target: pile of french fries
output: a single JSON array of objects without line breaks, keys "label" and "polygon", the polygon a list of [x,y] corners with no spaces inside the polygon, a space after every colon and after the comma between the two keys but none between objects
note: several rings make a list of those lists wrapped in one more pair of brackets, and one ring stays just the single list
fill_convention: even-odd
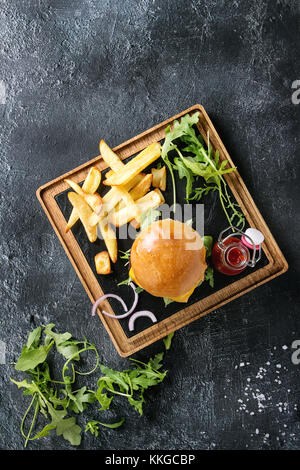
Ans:
[{"label": "pile of french fries", "polygon": [[[99,146],[101,156],[110,168],[102,184],[111,188],[102,198],[97,191],[102,179],[101,171],[95,166],[90,169],[82,187],[70,179],[64,181],[74,190],[68,193],[68,198],[73,207],[72,212],[66,226],[67,233],[79,219],[82,223],[89,241],[93,243],[97,240],[97,226],[108,250],[98,253],[95,257],[96,273],[101,274],[111,274],[111,262],[116,263],[118,255],[118,250],[116,232],[113,226],[119,227],[130,222],[136,229],[140,227],[142,215],[151,209],[156,209],[165,201],[161,192],[166,190],[166,168],[152,169],[151,173],[145,175],[143,171],[161,156],[161,147],[158,142],[152,143],[126,164],[117,155],[102,139]],[[151,191],[151,186],[156,188]]]}]

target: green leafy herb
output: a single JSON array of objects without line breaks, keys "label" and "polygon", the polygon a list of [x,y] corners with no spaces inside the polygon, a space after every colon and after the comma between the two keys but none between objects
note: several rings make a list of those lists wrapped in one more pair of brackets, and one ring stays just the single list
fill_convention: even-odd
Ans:
[{"label": "green leafy herb", "polygon": [[175,301],[171,299],[166,297],[163,297],[164,302],[165,306],[166,307],[173,302]]},{"label": "green leafy herb", "polygon": [[178,171],[178,175],[180,179],[186,178],[186,201],[189,201],[191,197],[193,190],[194,176],[192,170],[188,168],[180,158],[174,158],[174,161],[173,168]]},{"label": "green leafy herb", "polygon": [[212,252],[213,238],[212,236],[203,236],[202,238],[204,245],[206,249],[206,258],[210,257]]},{"label": "green leafy herb", "polygon": [[108,408],[116,395],[125,396],[128,400],[128,401],[141,416],[143,413],[143,405],[145,402],[144,395],[144,391],[150,387],[158,384],[162,382],[167,372],[160,372],[159,370],[162,366],[161,362],[163,357],[163,353],[160,353],[146,363],[133,359],[130,360],[134,362],[135,368],[122,371],[117,371],[105,366],[100,365],[100,368],[103,375],[98,381],[98,389],[96,393],[96,396],[101,406],[101,410]]},{"label": "green leafy herb", "polygon": [[[132,282],[133,282],[131,278],[130,279],[130,275],[128,278],[123,281],[122,281],[116,285],[120,286],[123,285],[128,285]],[[136,293],[138,294],[144,291],[145,290],[141,287],[137,285],[135,288]]]},{"label": "green leafy herb", "polygon": [[97,437],[99,433],[99,431],[98,430],[100,425],[109,428],[114,429],[119,427],[124,423],[125,419],[123,417],[119,422],[113,423],[112,424],[108,423],[104,423],[94,420],[90,421],[86,424],[85,431],[86,432],[90,431],[89,432]]},{"label": "green leafy herb", "polygon": [[81,430],[80,426],[76,424],[76,420],[73,416],[69,418],[65,419],[59,421],[56,425],[56,433],[59,437],[61,435],[73,445],[75,446],[80,445],[81,441]]},{"label": "green leafy herb", "polygon": [[125,264],[126,267],[129,263],[130,257],[131,248],[129,249],[125,252],[124,252],[120,250],[121,256],[120,254],[120,259],[123,259],[127,261]]},{"label": "green leafy herb", "polygon": [[144,291],[145,290],[141,287],[137,285],[135,289],[136,293],[138,294]]},{"label": "green leafy herb", "polygon": [[[77,374],[83,375],[91,373],[98,367],[99,356],[95,346],[87,341],[75,341],[69,332],[61,334],[53,332],[54,324],[48,324],[43,329],[39,326],[29,334],[27,342],[22,351],[15,366],[16,370],[25,372],[30,377],[21,381],[17,381],[11,378],[10,380],[23,390],[24,395],[30,395],[32,398],[21,422],[21,432],[25,440],[25,448],[29,441],[47,436],[54,428],[57,435],[61,435],[73,445],[79,445],[81,441],[81,429],[76,422],[76,418],[67,416],[71,411],[78,413],[82,412],[88,403],[92,403],[96,400],[95,393],[83,387],[77,390],[73,390],[72,385]],[[62,368],[62,380],[55,380],[51,378],[49,365],[47,361],[48,352],[54,345],[57,352],[67,359]],[[92,349],[96,354],[96,365],[90,372],[76,372],[73,361],[79,361],[81,353]],[[39,411],[50,422],[33,436],[32,435]],[[24,427],[32,407],[34,409],[32,421],[27,432]],[[44,344],[40,344],[44,333]]]},{"label": "green leafy herb", "polygon": [[165,346],[166,351],[168,351],[170,349],[172,341],[174,334],[174,332],[171,333],[167,336],[164,338],[163,337],[163,341]]},{"label": "green leafy herb", "polygon": [[197,188],[193,188],[193,196],[191,196],[189,197],[189,201],[193,201],[194,200],[199,202],[201,200],[202,196],[206,196],[209,192],[212,192],[217,190],[217,186],[212,186],[204,185],[203,187]]},{"label": "green leafy herb", "polygon": [[214,285],[214,271],[212,267],[210,266],[208,266],[205,272],[205,275],[204,280],[209,282],[209,284],[213,289]]},{"label": "green leafy herb", "polygon": [[[191,116],[187,115],[182,118],[180,123],[176,120],[174,121],[172,131],[170,126],[167,127],[165,131],[165,138],[164,143],[162,147],[162,152],[161,156],[168,168],[170,172],[172,180],[173,188],[173,203],[175,209],[176,203],[176,187],[174,173],[174,163],[170,159],[168,155],[170,151],[174,149],[174,141],[179,138],[185,135],[198,121],[199,117],[199,113],[195,113]],[[182,175],[183,178],[183,172]]]},{"label": "green leafy herb", "polygon": [[123,281],[122,281],[117,284],[118,286],[125,285],[129,285],[132,280],[130,277],[130,275],[128,278]]},{"label": "green leafy herb", "polygon": [[[98,401],[101,406],[100,410],[108,409],[116,395],[124,396],[139,414],[143,415],[144,393],[148,388],[156,385],[163,381],[167,371],[161,372],[163,353],[158,354],[146,363],[131,358],[135,368],[122,371],[117,371],[103,365],[99,366],[102,374],[98,382],[96,391],[89,389],[85,386],[75,389],[74,385],[77,375],[87,375],[95,371],[99,365],[99,357],[96,347],[85,339],[77,342],[68,332],[61,334],[53,331],[55,324],[49,324],[42,328],[38,327],[29,334],[27,341],[15,366],[26,373],[28,377],[20,381],[10,379],[18,388],[23,389],[24,395],[31,396],[31,400],[21,422],[21,433],[25,440],[25,448],[29,441],[45,437],[55,430],[57,435],[61,436],[75,446],[79,445],[81,441],[81,429],[72,413],[78,414],[83,412],[88,405]],[[60,355],[67,359],[62,368],[62,380],[56,380],[52,379],[47,358],[48,351],[54,346]],[[81,354],[92,349],[96,354],[96,365],[89,372],[80,372],[75,369],[74,360],[79,361],[81,358]],[[85,427],[85,432],[89,431],[97,437],[99,433],[99,426],[115,429],[123,424],[125,418],[121,420],[113,423],[107,423],[96,420],[89,421]],[[33,435],[39,413],[48,421],[41,430]],[[27,421],[33,413],[32,419],[28,430],[25,430]],[[171,339],[169,339],[167,349],[169,349]],[[44,344],[40,344],[44,336]]]},{"label": "green leafy herb", "polygon": [[[219,150],[215,151],[214,156],[210,143],[209,132],[207,135],[207,145],[206,147],[202,136],[197,136],[194,127],[197,123],[199,118],[199,113],[194,113],[192,116],[188,115],[183,116],[180,121],[175,120],[173,124],[173,128],[167,127],[165,134],[165,139],[162,149],[162,158],[168,167],[171,174],[173,186],[173,201],[175,206],[176,200],[176,190],[174,174],[174,170],[177,171],[180,178],[186,178],[186,199],[199,201],[203,195],[207,195],[211,191],[218,191],[220,202],[226,217],[230,225],[236,224],[236,226],[243,228],[245,223],[245,219],[237,204],[233,202],[228,192],[227,184],[223,175],[233,172],[236,168],[228,167],[228,160],[220,161]],[[204,179],[204,185],[193,189],[193,185],[198,181],[200,177]],[[175,152],[178,155],[172,159],[171,154]],[[180,151],[179,144],[183,147]],[[193,196],[190,195],[194,192]]]},{"label": "green leafy herb", "polygon": [[45,338],[45,342],[46,346],[51,340],[54,340],[57,350],[61,354],[68,360],[71,356],[75,360],[79,360],[79,356],[75,353],[78,353],[78,341],[73,340],[71,334],[67,332],[62,334],[56,333],[52,331],[56,324],[49,324],[44,327]]},{"label": "green leafy herb", "polygon": [[21,371],[25,371],[33,369],[46,360],[48,353],[54,344],[54,340],[46,346],[42,345],[36,348],[35,349],[31,343],[30,349],[26,346],[24,347],[18,360],[15,366],[15,369]]}]

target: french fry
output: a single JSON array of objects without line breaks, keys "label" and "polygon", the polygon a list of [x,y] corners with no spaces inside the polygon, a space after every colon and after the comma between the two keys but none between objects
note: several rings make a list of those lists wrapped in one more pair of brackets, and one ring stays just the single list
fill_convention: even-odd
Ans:
[{"label": "french fry", "polygon": [[[92,167],[89,171],[87,176],[83,184],[82,189],[85,193],[92,194],[97,190],[101,182],[101,171],[96,167]],[[79,217],[76,211],[77,210],[73,208],[69,219],[66,228],[66,232],[68,232],[75,224],[79,219]]]},{"label": "french fry", "polygon": [[102,219],[99,223],[99,229],[106,246],[111,260],[114,264],[117,260],[117,240],[115,231],[110,225],[107,220],[108,219]]},{"label": "french fry", "polygon": [[[148,174],[129,192],[130,195],[133,199],[135,202],[138,198],[139,199],[145,195],[149,190],[151,186],[152,178],[152,174]],[[140,218],[136,219],[130,220],[130,224],[137,230],[140,226]],[[126,205],[125,204],[124,200],[120,202],[118,206],[117,205],[118,210],[124,207]]]},{"label": "french fry", "polygon": [[[148,211],[150,209],[155,209],[165,202],[164,198],[162,194],[158,188],[154,190],[149,192],[144,196],[136,201],[135,203],[141,214]],[[135,215],[135,211],[130,207],[126,206],[117,211],[112,212],[109,216],[109,221],[117,227],[119,227],[127,223],[136,218]]]},{"label": "french fry", "polygon": [[99,147],[100,153],[103,159],[108,165],[114,173],[115,173],[123,169],[124,165],[125,166],[121,159],[120,159],[106,143],[103,139],[100,142]]},{"label": "french fry", "polygon": [[[121,201],[121,195],[119,191],[117,191],[118,187],[113,187],[102,197],[103,206],[101,214],[101,217],[105,217],[108,213],[112,211],[117,204]],[[122,187],[127,191],[129,191],[136,185],[144,178],[145,174],[142,173],[137,175],[131,180],[126,184]]]},{"label": "french fry", "polygon": [[[98,224],[100,220],[107,216],[109,212],[111,212],[119,203],[122,199],[122,194],[123,194],[120,190],[124,189],[125,191],[129,191],[133,185],[137,186],[145,177],[145,174],[141,173],[128,183],[124,186],[116,187],[111,188],[106,195],[104,195],[102,200],[103,204],[100,214],[93,212],[93,213],[90,219],[90,225],[94,226]],[[141,194],[140,198],[143,195]]]},{"label": "french fry", "polygon": [[105,178],[109,178],[111,176],[115,173],[113,170],[109,170],[105,175]]},{"label": "french fry", "polygon": [[141,152],[137,156],[131,160],[121,169],[116,173],[105,180],[104,183],[105,185],[118,186],[123,185],[127,183],[138,174],[142,171],[149,165],[159,158],[161,154],[161,148],[160,143],[156,142],[151,144]]},{"label": "french fry", "polygon": [[152,175],[153,177],[152,184],[154,188],[158,188],[163,191],[167,190],[166,189],[166,168],[164,165],[161,169],[152,168]]},{"label": "french fry", "polygon": [[[129,191],[129,194],[134,201],[144,196],[150,189],[152,181],[152,174],[148,174],[144,176],[144,177],[138,184],[133,187],[133,189]],[[119,203],[119,204],[118,208],[121,209],[125,204],[124,200]]]},{"label": "french fry", "polygon": [[89,222],[89,218],[90,218],[93,212],[91,208],[83,198],[82,196],[74,192],[69,192],[68,195],[69,200],[74,208],[75,208],[83,225],[89,240],[92,242],[95,242],[97,238],[97,230],[96,226],[92,227]]},{"label": "french fry", "polygon": [[121,198],[125,205],[131,213],[135,213],[135,217],[138,221],[140,218],[140,212],[137,206],[134,201],[134,200],[130,194],[130,193],[120,186],[121,187],[117,187],[117,189],[120,193]]},{"label": "french fry", "polygon": [[64,181],[78,194],[83,197],[85,201],[86,201],[96,214],[100,214],[102,206],[102,199],[98,193],[90,194],[86,193],[78,184],[73,181],[69,179],[65,179]]},{"label": "french fry", "polygon": [[107,251],[103,251],[99,253],[94,257],[94,258],[96,269],[97,274],[110,274],[111,272],[111,268],[110,259],[109,255]]}]

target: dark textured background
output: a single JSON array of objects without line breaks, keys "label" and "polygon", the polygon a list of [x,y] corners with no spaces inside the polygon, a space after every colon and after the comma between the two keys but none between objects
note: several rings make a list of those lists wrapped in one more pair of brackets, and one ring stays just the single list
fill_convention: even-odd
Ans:
[{"label": "dark textured background", "polygon": [[[38,186],[98,155],[98,140],[103,137],[111,146],[115,146],[193,104],[202,103],[206,109],[291,266],[287,274],[261,287],[176,333],[165,363],[169,373],[164,382],[147,394],[148,401],[142,419],[120,399],[107,415],[110,420],[124,415],[127,422],[118,430],[102,429],[100,437],[84,436],[81,449],[294,449],[300,448],[300,390],[299,367],[291,363],[291,343],[300,338],[299,265],[299,121],[300,105],[291,104],[292,83],[300,78],[299,43],[300,10],[298,1],[132,0],[117,1],[99,0],[0,0],[0,78],[6,85],[6,103],[0,105],[1,127],[0,140],[1,300],[0,339],[7,344],[6,364],[0,365],[0,448],[21,449],[23,445],[19,424],[28,400],[9,381],[9,375],[16,374],[10,363],[17,358],[29,331],[40,323],[55,322],[60,331],[71,331],[78,339],[85,335],[98,346],[103,363],[119,369],[128,368],[129,361],[119,357],[102,326],[91,321],[89,300],[35,196]],[[62,439],[53,436],[29,444],[32,449],[66,449],[72,447]],[[136,355],[141,360],[164,348],[161,341]],[[86,415],[96,419],[96,411]]]}]

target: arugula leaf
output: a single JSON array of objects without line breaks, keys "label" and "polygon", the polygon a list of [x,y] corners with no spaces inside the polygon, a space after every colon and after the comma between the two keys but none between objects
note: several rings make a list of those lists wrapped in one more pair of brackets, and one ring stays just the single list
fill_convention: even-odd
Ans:
[{"label": "arugula leaf", "polygon": [[32,440],[33,440],[48,436],[49,435],[51,430],[55,429],[57,427],[54,425],[48,424],[32,438],[29,439]]},{"label": "arugula leaf", "polygon": [[10,379],[13,383],[17,385],[18,388],[24,388],[28,390],[31,395],[36,393],[38,389],[37,388],[35,384],[36,383],[28,383],[26,379],[22,381],[17,381],[11,378]]},{"label": "arugula leaf", "polygon": [[[111,380],[109,381],[112,385],[114,383],[118,385],[121,392],[127,391],[129,390],[129,386],[127,378],[127,375],[123,372],[116,371],[108,367],[101,364],[100,367],[101,372],[108,378]],[[98,380],[103,380],[103,377]]]},{"label": "arugula leaf", "polygon": [[[34,369],[37,365],[42,363],[46,360],[48,353],[54,344],[54,340],[47,346],[40,346],[36,349],[28,349],[27,346],[24,348],[15,366],[15,369],[21,371],[26,371],[30,369]],[[31,343],[31,348],[32,348],[33,343]]]},{"label": "arugula leaf", "polygon": [[[134,281],[130,278],[130,275],[128,278],[123,281],[122,281],[116,285],[119,285],[117,286],[124,285],[128,285],[132,282]],[[141,287],[137,285],[136,284],[135,290],[137,294],[138,294],[144,291],[145,290]]]},{"label": "arugula leaf", "polygon": [[101,425],[108,428],[114,429],[119,427],[124,423],[125,419],[126,418],[122,418],[119,422],[111,423],[107,423],[97,422]]},{"label": "arugula leaf", "polygon": [[130,256],[131,248],[129,249],[125,252],[124,252],[120,250],[121,256],[120,254],[120,259],[122,259],[126,260],[125,266],[127,266],[129,264]]},{"label": "arugula leaf", "polygon": [[189,201],[191,201],[195,200],[199,202],[201,200],[202,196],[206,196],[209,192],[213,192],[217,190],[218,189],[217,186],[211,186],[205,185],[202,187],[198,188],[194,188],[193,191],[194,195],[189,197]]},{"label": "arugula leaf", "polygon": [[[172,177],[174,206],[176,201],[176,191],[174,174],[174,170],[177,171],[180,178],[186,177],[186,197],[188,201],[193,200],[200,200],[202,196],[207,194],[211,191],[217,191],[222,208],[228,221],[232,225],[237,220],[237,226],[244,227],[245,219],[237,204],[232,202],[231,198],[228,193],[227,184],[223,176],[236,170],[236,168],[228,167],[228,161],[224,159],[221,163],[218,149],[213,156],[212,147],[210,144],[209,133],[207,135],[207,147],[205,148],[204,140],[202,136],[197,136],[193,126],[198,123],[199,113],[194,113],[192,116],[188,115],[182,117],[180,121],[174,121],[172,131],[169,125],[165,131],[165,139],[162,148],[162,158],[168,166]],[[193,184],[200,178],[204,178],[205,185],[194,190],[195,194],[191,197]],[[178,155],[171,160],[171,152],[176,152]],[[182,150],[177,147],[181,143],[186,144]]]},{"label": "arugula leaf", "polygon": [[[162,366],[161,362],[163,357],[163,353],[160,353],[146,363],[130,358],[131,361],[134,362],[135,368],[122,371],[117,371],[102,365],[100,367],[101,371],[104,375],[98,381],[98,389],[96,393],[96,397],[102,407],[101,410],[108,408],[115,394],[127,397],[128,401],[141,416],[143,413],[143,405],[145,402],[144,393],[149,387],[154,386],[161,382],[164,378],[167,372],[160,372],[159,370]],[[112,398],[102,391],[105,389],[109,393],[113,394]]]},{"label": "arugula leaf", "polygon": [[85,432],[89,431],[90,432],[97,437],[99,433],[98,431],[99,427],[99,425],[109,428],[114,429],[119,427],[124,423],[125,419],[123,417],[119,422],[113,423],[103,423],[99,421],[94,420],[90,421],[86,424],[85,431]]},{"label": "arugula leaf", "polygon": [[89,432],[96,437],[98,437],[98,427],[99,422],[95,420],[92,420],[87,423],[85,428],[85,432]]},{"label": "arugula leaf", "polygon": [[212,267],[210,266],[208,266],[205,272],[204,280],[209,282],[209,284],[213,289],[214,285],[214,271]]},{"label": "arugula leaf", "polygon": [[130,275],[128,278],[123,281],[122,281],[117,284],[118,286],[123,285],[129,285],[132,280],[130,277]]},{"label": "arugula leaf", "polygon": [[174,332],[171,333],[167,336],[164,338],[163,339],[163,343],[164,341],[166,351],[168,351],[170,349],[172,341],[174,334]]},{"label": "arugula leaf", "polygon": [[67,359],[73,356],[73,360],[79,360],[79,356],[74,356],[78,351],[78,342],[71,339],[72,335],[68,332],[61,334],[53,332],[52,330],[55,326],[55,324],[47,324],[44,329],[45,337],[45,344],[47,344],[52,338],[55,342],[56,348],[59,353],[63,355]]},{"label": "arugula leaf", "polygon": [[135,289],[136,293],[138,294],[144,291],[145,290],[141,287],[137,285]]},{"label": "arugula leaf", "polygon": [[173,302],[175,301],[171,299],[166,297],[163,297],[163,299],[165,306],[166,307]]},{"label": "arugula leaf", "polygon": [[143,405],[145,402],[145,400],[143,396],[143,392],[142,391],[138,399],[132,397],[128,397],[128,402],[129,400],[130,405],[132,405],[135,410],[142,416],[143,414]]},{"label": "arugula leaf", "polygon": [[212,252],[213,238],[212,236],[203,236],[202,238],[204,245],[206,249],[206,258],[210,257]]},{"label": "arugula leaf", "polygon": [[102,390],[106,389],[106,381],[102,380],[101,382],[99,379],[98,384],[98,388],[95,394],[96,399],[97,399],[101,406],[100,411],[105,410],[109,408],[114,396],[108,397],[108,395]]},{"label": "arugula leaf", "polygon": [[[122,371],[116,371],[101,364],[100,369],[103,374],[98,381],[98,387],[96,391],[87,389],[86,385],[74,390],[73,385],[77,375],[86,375],[95,371],[98,366],[99,356],[95,346],[87,341],[75,341],[68,332],[62,334],[53,332],[53,324],[44,326],[45,344],[41,346],[40,345],[43,330],[39,327],[29,334],[26,344],[23,348],[15,368],[19,370],[24,370],[30,378],[19,381],[9,378],[18,388],[23,389],[23,393],[32,397],[21,423],[20,429],[25,441],[25,448],[29,441],[48,436],[51,431],[55,429],[57,436],[62,436],[73,445],[78,446],[81,442],[81,428],[77,423],[75,417],[69,415],[70,411],[77,414],[83,412],[88,404],[92,404],[97,400],[101,406],[100,411],[107,410],[116,395],[124,396],[139,414],[143,415],[144,391],[162,381],[168,371],[161,372],[163,353],[158,354],[145,363],[132,359],[134,363],[134,368]],[[47,352],[55,344],[56,351],[68,357],[62,369],[62,382],[51,378],[49,365],[47,361]],[[73,363],[74,359],[80,358],[80,354],[89,350],[96,350],[97,360],[96,367],[86,373],[75,370]],[[88,422],[85,429],[98,436],[98,426],[117,428],[123,424],[124,417],[117,423],[106,423],[96,420]],[[39,412],[49,421],[44,427],[32,436]],[[28,431],[25,431],[25,426],[32,407],[34,410],[33,417]],[[72,377],[65,375],[70,367],[73,373]],[[74,354],[70,355],[70,351],[64,348],[71,348]],[[79,344],[84,345],[80,350]],[[45,362],[40,362],[43,358]]]},{"label": "arugula leaf", "polygon": [[174,158],[174,161],[173,168],[178,171],[178,175],[180,179],[186,178],[186,201],[190,201],[190,196],[193,190],[193,188],[194,178],[192,170],[187,167],[181,160],[180,158]]},{"label": "arugula leaf", "polygon": [[27,350],[31,349],[32,348],[36,348],[40,343],[42,329],[40,325],[39,327],[36,328],[29,334],[28,339],[26,344]]},{"label": "arugula leaf", "polygon": [[[81,440],[80,434],[81,430],[74,418],[66,417],[70,411],[79,413],[83,411],[88,403],[93,403],[96,399],[94,391],[89,390],[84,386],[75,391],[71,389],[76,374],[85,375],[95,371],[83,372],[76,371],[72,361],[80,359],[80,354],[89,350],[95,350],[97,358],[96,367],[98,366],[99,357],[95,347],[85,339],[84,341],[75,341],[69,332],[61,334],[53,332],[54,323],[45,326],[43,331],[40,326],[29,334],[26,344],[23,348],[14,369],[26,372],[31,377],[31,383],[26,379],[20,381],[10,380],[22,389],[25,395],[31,395],[32,399],[25,413],[21,423],[21,432],[25,440],[25,448],[29,441],[47,436],[52,429],[56,429],[57,434],[62,436],[74,445],[79,445]],[[56,351],[67,358],[62,370],[63,381],[56,381],[51,378],[49,365],[47,361],[48,352],[55,345]],[[31,436],[39,412],[50,421],[42,430]],[[25,433],[25,424],[31,407],[35,408],[29,431]],[[74,375],[73,379],[65,374],[70,365]],[[44,345],[40,345],[42,332],[45,334]],[[61,385],[60,389],[54,389],[52,384]],[[84,345],[79,349],[79,344]],[[64,397],[60,398],[61,393]]]},{"label": "arugula leaf", "polygon": [[194,133],[193,127],[198,121],[200,112],[196,112],[191,116],[188,114],[182,117],[180,123],[176,119],[173,124],[173,130],[169,125],[165,130],[165,137],[164,142],[162,147],[161,156],[168,168],[170,172],[173,186],[173,201],[174,209],[176,206],[176,187],[174,173],[173,168],[174,170],[173,164],[170,160],[168,155],[170,151],[174,149],[174,145],[173,141],[183,136],[187,133]]},{"label": "arugula leaf", "polygon": [[66,393],[66,395],[69,399],[70,400],[69,404],[69,408],[76,413],[78,413],[82,412],[86,408],[86,404],[89,403],[93,403],[96,399],[94,392],[87,391],[87,387],[85,386],[81,387],[80,389],[75,392],[72,392],[72,389],[70,385],[66,385],[65,389]]},{"label": "arugula leaf", "polygon": [[67,418],[62,420],[57,423],[56,432],[56,433],[59,437],[61,435],[73,445],[80,445],[81,441],[81,428],[76,423],[76,419],[73,417],[69,418]]}]

